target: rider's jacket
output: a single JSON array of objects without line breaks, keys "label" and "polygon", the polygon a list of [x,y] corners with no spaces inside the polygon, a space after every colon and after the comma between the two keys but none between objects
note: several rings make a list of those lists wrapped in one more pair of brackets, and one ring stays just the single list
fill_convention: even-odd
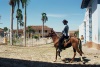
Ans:
[{"label": "rider's jacket", "polygon": [[67,25],[66,24],[62,32],[62,33],[64,36],[68,36],[69,26]]}]

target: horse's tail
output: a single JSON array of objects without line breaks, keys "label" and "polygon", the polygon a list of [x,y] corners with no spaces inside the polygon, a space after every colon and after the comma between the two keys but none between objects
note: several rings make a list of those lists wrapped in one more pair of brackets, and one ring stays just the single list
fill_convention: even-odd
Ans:
[{"label": "horse's tail", "polygon": [[80,39],[78,37],[79,43],[79,49],[82,53],[83,54],[84,54],[82,50],[82,43]]}]

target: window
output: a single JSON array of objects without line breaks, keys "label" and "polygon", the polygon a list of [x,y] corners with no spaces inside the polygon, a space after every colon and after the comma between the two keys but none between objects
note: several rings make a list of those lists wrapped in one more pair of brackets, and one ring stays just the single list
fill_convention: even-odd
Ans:
[{"label": "window", "polygon": [[39,32],[40,33],[41,33],[40,29]]},{"label": "window", "polygon": [[47,33],[47,30],[45,30],[45,33]]}]

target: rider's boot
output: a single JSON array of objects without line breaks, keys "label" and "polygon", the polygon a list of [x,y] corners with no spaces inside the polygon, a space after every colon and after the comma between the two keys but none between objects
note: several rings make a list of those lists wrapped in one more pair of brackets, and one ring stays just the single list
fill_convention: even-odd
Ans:
[{"label": "rider's boot", "polygon": [[64,48],[65,47],[70,43],[70,40],[68,41],[64,44]]}]

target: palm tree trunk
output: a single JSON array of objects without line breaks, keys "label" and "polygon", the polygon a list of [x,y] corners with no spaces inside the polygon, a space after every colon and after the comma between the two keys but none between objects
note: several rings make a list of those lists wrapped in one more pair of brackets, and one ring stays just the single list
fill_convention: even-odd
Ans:
[{"label": "palm tree trunk", "polygon": [[13,45],[13,5],[11,8],[11,21],[10,32],[10,45]]},{"label": "palm tree trunk", "polygon": [[44,36],[44,22],[43,20],[42,32],[42,39]]},{"label": "palm tree trunk", "polygon": [[[19,28],[18,23],[18,17],[17,20],[17,39],[18,37],[18,32]],[[18,10],[19,8],[19,3],[18,5]]]},{"label": "palm tree trunk", "polygon": [[19,28],[18,23],[18,18],[17,21],[17,39],[18,37],[18,32]]},{"label": "palm tree trunk", "polygon": [[25,17],[24,22],[24,43],[26,47],[26,22],[27,18],[26,13],[26,3],[25,5],[25,15],[24,19]]}]

